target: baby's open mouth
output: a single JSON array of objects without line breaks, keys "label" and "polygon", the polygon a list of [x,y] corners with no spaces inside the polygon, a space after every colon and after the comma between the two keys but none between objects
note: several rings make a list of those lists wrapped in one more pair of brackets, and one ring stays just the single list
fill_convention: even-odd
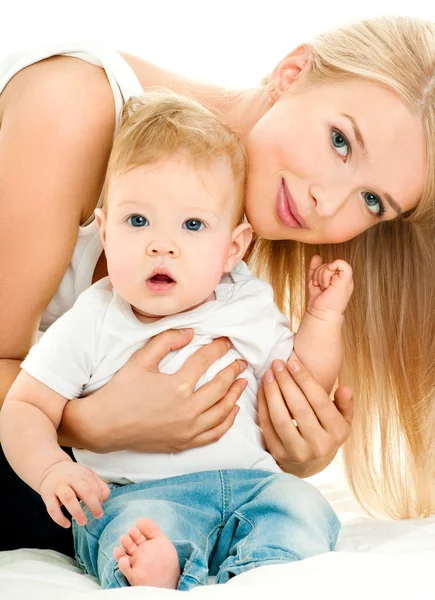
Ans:
[{"label": "baby's open mouth", "polygon": [[175,286],[176,282],[172,277],[166,274],[161,273],[157,273],[151,277],[146,280],[146,286],[148,291],[154,293],[164,293],[169,291]]},{"label": "baby's open mouth", "polygon": [[152,282],[157,283],[155,282],[172,283],[174,280],[172,278],[166,275],[162,274],[157,274],[155,275],[149,279]]}]

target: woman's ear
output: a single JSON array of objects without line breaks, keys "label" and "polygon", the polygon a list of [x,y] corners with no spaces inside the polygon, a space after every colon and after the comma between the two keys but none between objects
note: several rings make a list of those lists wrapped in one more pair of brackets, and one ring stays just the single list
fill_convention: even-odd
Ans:
[{"label": "woman's ear", "polygon": [[106,231],[107,217],[104,209],[96,208],[94,212],[96,221],[99,231],[104,250],[106,249]]},{"label": "woman's ear", "polygon": [[272,72],[269,78],[268,85],[268,93],[271,100],[275,102],[280,97],[282,93],[286,92],[295,81],[307,75],[311,67],[313,58],[313,48],[305,43],[297,48],[283,59]]},{"label": "woman's ear", "polygon": [[227,261],[224,267],[224,272],[230,272],[243,257],[252,239],[252,228],[250,224],[245,222],[236,227],[233,232],[231,244]]}]

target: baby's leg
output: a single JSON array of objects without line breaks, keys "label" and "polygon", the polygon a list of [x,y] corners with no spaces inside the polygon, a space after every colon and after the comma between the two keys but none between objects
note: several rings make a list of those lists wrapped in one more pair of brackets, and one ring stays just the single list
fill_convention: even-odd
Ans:
[{"label": "baby's leg", "polygon": [[118,563],[120,569],[132,587],[139,585],[176,589],[180,575],[180,568],[177,550],[171,541],[151,519],[141,518],[136,523],[136,527],[130,528],[127,534],[120,537],[121,547],[117,546],[114,550],[114,556]]},{"label": "baby's leg", "polygon": [[[330,505],[318,490],[308,483],[291,475],[251,472],[251,491],[246,493],[246,478],[243,472],[229,471],[233,501],[238,497],[240,502],[225,525],[218,543],[215,557],[219,564],[217,583],[224,583],[231,577],[250,569],[264,565],[277,564],[296,561],[333,550],[340,527],[339,521]],[[258,479],[253,478],[258,473]]]},{"label": "baby's leg", "polygon": [[[103,504],[104,514],[100,520],[94,519],[86,512],[90,522],[82,528],[73,522],[77,561],[85,572],[99,578],[101,586],[106,589],[134,585],[148,585],[173,587],[178,584],[178,589],[187,590],[207,582],[209,557],[222,525],[222,515],[219,504],[222,494],[218,471],[198,473],[123,486],[112,486],[111,497]],[[167,579],[165,570],[170,572]],[[178,564],[174,559],[176,554]]]}]

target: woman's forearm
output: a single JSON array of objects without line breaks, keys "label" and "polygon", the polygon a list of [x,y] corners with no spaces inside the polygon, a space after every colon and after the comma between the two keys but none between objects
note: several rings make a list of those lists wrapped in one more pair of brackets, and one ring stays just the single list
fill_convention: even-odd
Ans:
[{"label": "woman's forearm", "polygon": [[105,446],[104,442],[110,439],[109,433],[105,436],[103,432],[104,427],[103,423],[104,417],[103,411],[97,411],[91,395],[90,397],[77,399],[67,402],[64,409],[60,425],[58,429],[58,440],[60,445],[68,447],[81,448],[100,453],[107,452],[111,450],[110,446]]}]

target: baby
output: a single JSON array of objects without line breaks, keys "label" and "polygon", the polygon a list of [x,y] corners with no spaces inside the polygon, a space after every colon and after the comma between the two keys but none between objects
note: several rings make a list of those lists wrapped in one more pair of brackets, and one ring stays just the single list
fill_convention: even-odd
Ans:
[{"label": "baby", "polygon": [[[290,562],[334,549],[340,523],[328,503],[316,489],[299,478],[284,473],[265,449],[257,419],[256,400],[259,382],[273,359],[288,360],[292,354],[302,361],[327,390],[333,387],[341,363],[341,319],[353,289],[351,266],[341,260],[328,265],[316,256],[310,264],[307,310],[296,335],[290,332],[288,321],[275,306],[270,285],[255,278],[241,260],[253,237],[251,227],[243,218],[243,197],[246,165],[244,152],[235,134],[198,103],[167,92],[155,92],[128,101],[108,165],[104,206],[95,211],[110,275],[83,292],[72,309],[56,321],[29,353],[7,397],[1,417],[1,438],[6,456],[20,477],[41,495],[53,520],[66,528],[71,524],[61,509],[62,504],[72,516],[77,560],[84,571],[98,577],[102,586],[149,585],[186,590],[207,582],[208,574],[216,575],[218,584],[248,569],[267,564]],[[190,345],[168,354],[158,366],[162,373],[175,373],[201,345],[226,335],[233,343],[225,357],[216,362],[198,382],[197,387],[209,384],[215,374],[236,359],[246,360],[245,387],[234,424],[217,443],[175,454],[150,454],[127,451],[99,454],[74,448],[75,463],[58,445],[56,433],[66,401],[90,395],[106,383],[137,350],[162,330],[191,327],[196,334]]]}]

